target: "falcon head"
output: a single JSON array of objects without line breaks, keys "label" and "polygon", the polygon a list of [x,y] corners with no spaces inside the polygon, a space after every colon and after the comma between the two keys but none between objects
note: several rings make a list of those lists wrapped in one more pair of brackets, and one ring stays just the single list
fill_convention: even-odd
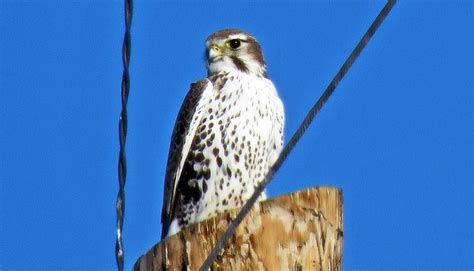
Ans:
[{"label": "falcon head", "polygon": [[238,71],[263,77],[267,77],[266,66],[261,48],[256,39],[250,34],[238,29],[226,29],[214,33],[207,38],[206,47],[208,70],[209,75],[215,74],[223,71],[225,72]]}]

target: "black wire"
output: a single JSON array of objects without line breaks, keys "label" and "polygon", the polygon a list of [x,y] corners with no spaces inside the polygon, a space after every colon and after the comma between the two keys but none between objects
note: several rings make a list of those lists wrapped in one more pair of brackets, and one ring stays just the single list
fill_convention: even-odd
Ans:
[{"label": "black wire", "polygon": [[200,271],[208,270],[217,257],[222,248],[226,245],[228,241],[247,214],[251,209],[265,188],[271,180],[305,132],[308,127],[314,118],[329,98],[345,75],[367,44],[371,38],[388,14],[396,2],[396,0],[389,0],[374,21],[345,62],[328,86],[323,94],[309,112],[302,123],[289,142],[282,151],[277,160],[270,169],[265,178],[256,188],[253,194],[243,207],[234,220],[230,224],[225,232],[218,241],[200,268]]},{"label": "black wire", "polygon": [[130,85],[129,67],[131,48],[131,36],[130,32],[133,12],[133,0],[125,0],[125,31],[122,50],[123,72],[122,78],[121,93],[122,110],[120,115],[119,124],[119,139],[120,147],[118,163],[119,189],[116,202],[117,230],[115,253],[118,270],[122,271],[124,266],[124,253],[122,237],[122,232],[125,209],[125,187],[127,172],[127,168],[125,147],[127,132],[128,120],[127,107]]}]

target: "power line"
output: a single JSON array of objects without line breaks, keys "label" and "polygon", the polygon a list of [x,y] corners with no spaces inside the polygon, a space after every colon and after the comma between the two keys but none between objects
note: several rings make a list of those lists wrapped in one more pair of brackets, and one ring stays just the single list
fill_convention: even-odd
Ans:
[{"label": "power line", "polygon": [[373,22],[350,55],[346,60],[315,105],[311,109],[298,129],[280,154],[277,160],[270,169],[265,178],[256,188],[253,194],[245,204],[241,210],[218,241],[200,268],[200,271],[207,271],[215,260],[222,249],[227,243],[230,238],[234,235],[236,229],[251,209],[264,189],[271,181],[274,176],[300,139],[302,137],[314,118],[324,105],[335,90],[337,86],[360,54],[391,10],[395,4],[397,0],[389,0]]},{"label": "power line", "polygon": [[129,65],[131,50],[131,32],[130,34],[133,11],[133,0],[125,0],[125,5],[124,9],[125,15],[125,31],[122,50],[123,71],[121,89],[121,95],[122,109],[119,121],[119,141],[120,147],[118,163],[119,190],[117,196],[116,205],[117,227],[115,253],[118,271],[122,271],[124,264],[124,253],[122,237],[122,232],[125,209],[125,187],[127,172],[126,154],[125,147],[127,132],[128,121],[127,106],[130,87]]}]

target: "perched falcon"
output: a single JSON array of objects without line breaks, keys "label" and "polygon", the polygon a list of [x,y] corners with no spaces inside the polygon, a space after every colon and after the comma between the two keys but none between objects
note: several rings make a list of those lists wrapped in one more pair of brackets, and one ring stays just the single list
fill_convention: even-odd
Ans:
[{"label": "perched falcon", "polygon": [[187,225],[198,222],[230,209],[242,206],[254,191],[256,185],[264,179],[266,173],[278,157],[283,145],[284,110],[274,85],[267,75],[266,66],[260,45],[254,37],[243,31],[235,29],[226,29],[210,35],[206,42],[208,77],[192,84],[178,114],[171,141],[165,178],[164,199],[162,214],[162,238],[172,235]]}]

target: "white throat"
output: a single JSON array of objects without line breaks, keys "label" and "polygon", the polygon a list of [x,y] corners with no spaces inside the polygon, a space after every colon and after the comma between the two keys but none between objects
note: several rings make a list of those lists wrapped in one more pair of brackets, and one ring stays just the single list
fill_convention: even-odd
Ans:
[{"label": "white throat", "polygon": [[221,56],[217,58],[212,62],[208,63],[208,74],[211,75],[216,74],[220,72],[239,72],[246,73],[260,77],[266,77],[266,67],[262,65],[256,61],[245,56],[240,55],[239,58],[245,65],[247,71],[243,71],[236,66],[234,62],[230,57],[226,56]]}]

